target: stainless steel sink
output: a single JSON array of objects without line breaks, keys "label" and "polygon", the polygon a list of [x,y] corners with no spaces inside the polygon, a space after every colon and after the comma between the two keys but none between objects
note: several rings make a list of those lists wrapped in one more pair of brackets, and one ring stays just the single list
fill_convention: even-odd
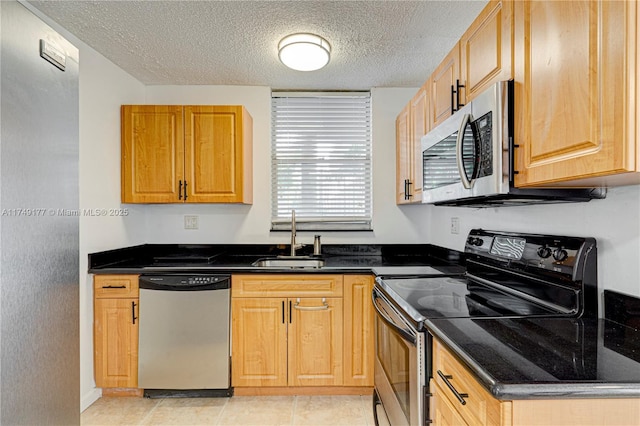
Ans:
[{"label": "stainless steel sink", "polygon": [[298,257],[288,257],[266,258],[260,259],[251,264],[253,266],[257,267],[276,268],[290,268],[315,269],[323,267],[325,263],[323,259],[307,257],[305,256],[300,256]]}]

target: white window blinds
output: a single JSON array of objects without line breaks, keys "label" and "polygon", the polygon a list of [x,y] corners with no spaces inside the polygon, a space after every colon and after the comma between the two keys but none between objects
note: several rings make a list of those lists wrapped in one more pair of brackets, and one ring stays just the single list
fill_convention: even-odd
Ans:
[{"label": "white window blinds", "polygon": [[369,93],[309,94],[273,92],[272,97],[272,230],[290,229],[291,210],[296,210],[296,224],[298,230],[370,230],[372,209],[371,113]]}]

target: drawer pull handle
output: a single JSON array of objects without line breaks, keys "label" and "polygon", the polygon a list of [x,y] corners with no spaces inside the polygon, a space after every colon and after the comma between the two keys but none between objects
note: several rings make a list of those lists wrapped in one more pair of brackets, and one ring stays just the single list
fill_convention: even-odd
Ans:
[{"label": "drawer pull handle", "polygon": [[459,393],[455,388],[451,382],[448,380],[453,378],[453,376],[444,374],[439,370],[438,369],[437,373],[456,397],[460,403],[461,404],[466,406],[466,402],[464,398],[468,398],[470,396],[466,393]]},{"label": "drawer pull handle", "polygon": [[123,289],[127,287],[124,285],[117,286],[109,285],[107,286],[102,286],[103,289]]},{"label": "drawer pull handle", "polygon": [[296,302],[293,306],[294,309],[307,311],[311,311],[328,310],[330,305],[326,302],[326,298],[323,298],[322,301],[323,306],[299,306],[300,302],[300,298],[297,298]]}]

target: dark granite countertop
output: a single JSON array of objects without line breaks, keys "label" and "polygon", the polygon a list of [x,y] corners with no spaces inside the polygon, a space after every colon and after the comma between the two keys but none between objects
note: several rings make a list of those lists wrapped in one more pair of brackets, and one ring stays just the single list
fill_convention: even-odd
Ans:
[{"label": "dark granite countertop", "polygon": [[[443,341],[467,366],[483,385],[498,399],[598,398],[640,398],[640,300],[605,290],[605,319],[471,319],[465,318],[428,320],[426,325],[431,334]],[[145,244],[136,246],[89,254],[89,273],[101,274],[184,273],[373,273],[381,275],[398,275],[419,273],[432,267],[446,273],[464,272],[464,254],[432,245],[323,245],[324,267],[317,269],[261,268],[250,265],[259,258],[288,255],[288,246],[251,244],[213,245]],[[299,255],[309,255],[308,249],[299,251]]]},{"label": "dark granite countertop", "polygon": [[[463,253],[427,244],[339,245],[323,245],[321,258],[326,262],[322,268],[290,268],[256,267],[251,264],[259,259],[288,255],[288,246],[282,245],[244,244],[214,245],[161,244],[146,244],[137,246],[89,254],[89,273],[100,274],[182,273],[283,273],[371,273],[375,267],[384,267],[387,272],[397,268],[397,273],[401,273],[404,267],[432,266],[446,273],[464,273]],[[296,253],[301,256],[310,255],[312,247],[306,247]]]},{"label": "dark granite countertop", "polygon": [[[605,290],[605,313],[609,312],[604,319],[566,319],[558,318],[536,319],[470,319],[466,318],[429,320],[426,325],[430,333],[440,339],[462,360],[478,379],[496,398],[500,400],[566,398],[640,398],[640,335],[637,305],[638,299]],[[620,299],[631,301],[630,305],[637,306],[630,312],[613,308]]]}]

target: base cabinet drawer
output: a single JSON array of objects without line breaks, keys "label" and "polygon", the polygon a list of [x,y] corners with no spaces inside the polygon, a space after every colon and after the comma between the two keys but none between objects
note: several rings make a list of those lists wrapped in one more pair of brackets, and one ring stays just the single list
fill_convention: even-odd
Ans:
[{"label": "base cabinet drawer", "polygon": [[439,392],[448,403],[448,407],[454,407],[460,417],[464,419],[466,423],[474,425],[496,425],[511,424],[510,416],[506,415],[510,408],[511,402],[502,402],[496,399],[480,385],[474,377],[442,343],[434,338],[433,345],[433,380]]},{"label": "base cabinet drawer", "polygon": [[431,404],[430,410],[433,421],[436,425],[447,426],[466,426],[468,425],[456,409],[445,395],[445,390],[441,389],[433,380],[431,386],[432,391]]}]

